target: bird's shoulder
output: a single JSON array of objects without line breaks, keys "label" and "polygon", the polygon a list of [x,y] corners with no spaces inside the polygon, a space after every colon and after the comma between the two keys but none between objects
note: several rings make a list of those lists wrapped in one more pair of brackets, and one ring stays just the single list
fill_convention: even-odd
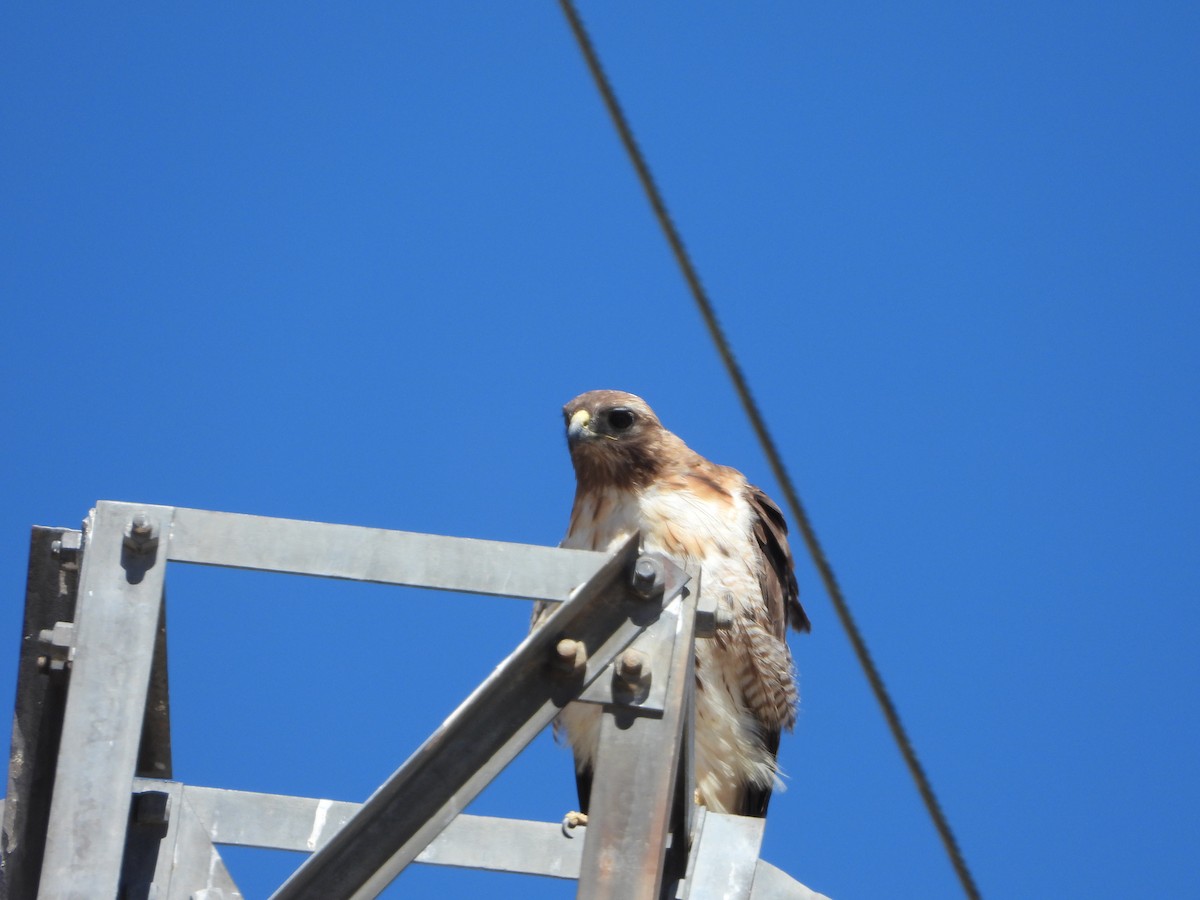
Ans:
[{"label": "bird's shoulder", "polygon": [[720,506],[733,506],[746,502],[747,481],[744,475],[736,469],[715,463],[687,448],[683,448],[683,452],[677,454],[672,465],[664,467],[651,490],[659,492],[677,492],[687,494],[696,502],[705,502]]}]

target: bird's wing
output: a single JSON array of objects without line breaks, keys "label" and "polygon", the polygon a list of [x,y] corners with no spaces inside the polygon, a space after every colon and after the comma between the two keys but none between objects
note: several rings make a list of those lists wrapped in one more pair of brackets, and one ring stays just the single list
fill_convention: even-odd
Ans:
[{"label": "bird's wing", "polygon": [[793,560],[787,540],[787,524],[778,506],[759,488],[747,484],[747,499],[753,513],[752,531],[759,558],[758,569],[763,601],[774,635],[784,641],[788,623],[798,631],[809,632],[812,625],[799,601],[799,591],[794,572]]}]

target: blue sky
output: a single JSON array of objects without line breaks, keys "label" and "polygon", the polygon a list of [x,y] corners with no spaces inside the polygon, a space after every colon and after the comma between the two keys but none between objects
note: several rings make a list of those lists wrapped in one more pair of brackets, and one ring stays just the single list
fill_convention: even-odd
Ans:
[{"label": "blue sky", "polygon": [[[1197,12],[1195,4],[586,4],[580,8],[985,896],[1062,897],[1181,896],[1194,889],[1197,688],[1200,328]],[[697,450],[779,494],[555,4],[8,5],[0,15],[0,291],[0,411],[7,426],[2,455],[0,696],[12,695],[29,525],[77,525],[96,499],[128,500],[553,545],[563,535],[573,487],[558,407],[580,391],[606,386],[639,392]],[[172,710],[177,776],[191,783],[356,800],[367,796],[522,637],[529,612],[523,603],[177,566],[169,572]],[[804,695],[797,729],[781,750],[790,788],[773,802],[764,856],[833,898],[958,897],[953,875],[810,564],[798,573],[814,633],[793,639]],[[471,810],[553,820],[574,804],[570,756],[544,735]],[[412,869],[388,896],[571,897],[570,883]],[[299,858],[244,850],[226,856],[248,897],[265,897]]]}]

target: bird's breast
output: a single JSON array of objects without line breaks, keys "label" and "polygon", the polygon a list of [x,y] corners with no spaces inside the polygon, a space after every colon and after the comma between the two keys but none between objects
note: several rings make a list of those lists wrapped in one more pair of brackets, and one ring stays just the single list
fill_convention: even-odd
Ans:
[{"label": "bird's breast", "polygon": [[629,491],[605,488],[578,495],[572,512],[568,533],[561,545],[567,548],[606,551],[612,550],[641,528],[638,497]]},{"label": "bird's breast", "polygon": [[577,497],[564,547],[610,551],[636,531],[641,532],[644,549],[651,552],[660,552],[682,563],[689,560],[720,568],[745,568],[750,560],[750,511],[748,505],[728,495],[718,498],[700,495],[684,486],[658,485],[636,492],[609,488],[588,492]]}]

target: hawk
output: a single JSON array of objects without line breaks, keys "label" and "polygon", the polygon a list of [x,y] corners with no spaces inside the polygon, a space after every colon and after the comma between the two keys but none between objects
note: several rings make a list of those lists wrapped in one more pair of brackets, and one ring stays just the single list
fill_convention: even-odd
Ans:
[{"label": "hawk", "polygon": [[[697,802],[716,812],[764,817],[776,776],[776,757],[781,731],[794,725],[798,693],[792,659],[786,640],[787,625],[807,633],[811,625],[800,604],[785,520],[777,506],[737,470],[707,461],[664,427],[643,399],[621,391],[601,390],[581,394],[564,407],[568,443],[577,483],[568,531],[562,547],[609,551],[640,530],[644,552],[660,552],[682,564],[690,561],[702,567],[702,591],[715,591],[732,613],[732,625],[695,644],[695,773]],[[586,813],[601,712],[596,705],[575,703],[564,709],[557,725],[574,751],[581,809]]]}]

